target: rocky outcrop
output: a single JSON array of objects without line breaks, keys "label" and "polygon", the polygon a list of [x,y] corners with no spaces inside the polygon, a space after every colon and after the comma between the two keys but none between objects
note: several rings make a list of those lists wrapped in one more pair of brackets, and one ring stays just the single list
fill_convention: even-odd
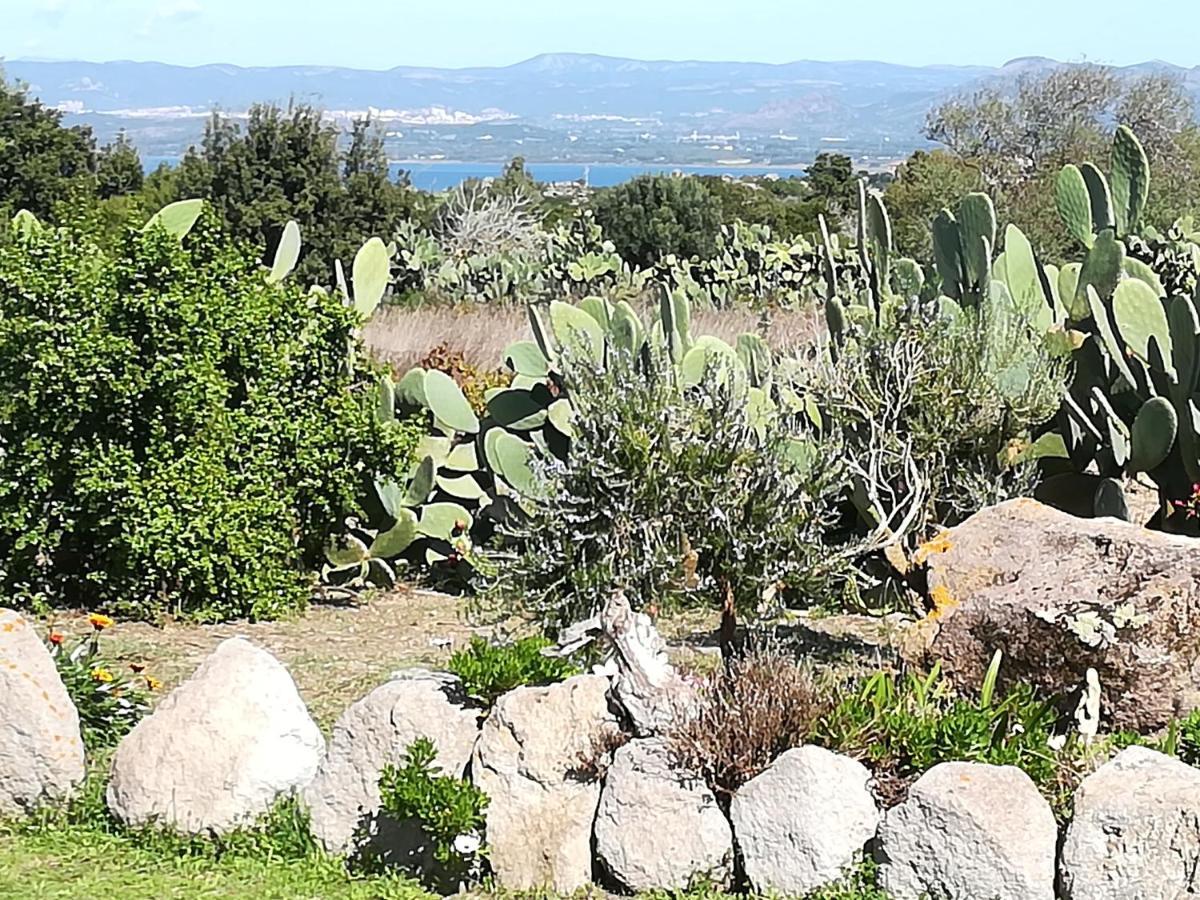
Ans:
[{"label": "rocky outcrop", "polygon": [[78,713],[67,692],[47,648],[29,623],[14,611],[0,608],[0,817],[28,811],[44,804],[62,801],[85,776],[85,762]]},{"label": "rocky outcrop", "polygon": [[388,859],[400,823],[380,824],[380,805],[379,778],[384,766],[398,763],[408,747],[419,737],[428,737],[438,750],[435,764],[445,773],[459,778],[467,768],[479,730],[479,710],[467,708],[457,678],[420,669],[401,673],[349,707],[335,723],[327,753],[314,780],[303,792],[303,800],[310,811],[312,832],[329,853],[351,854],[367,848],[373,856]]},{"label": "rocky outcrop", "polygon": [[907,655],[941,660],[943,673],[965,691],[976,692],[994,651],[1004,651],[1000,683],[1028,683],[1049,695],[1066,695],[1084,683],[1088,667],[1097,670],[1102,691],[1101,713],[1116,727],[1152,731],[1200,705],[1200,559],[1194,539],[1154,532],[1114,519],[1079,519],[1024,498],[986,509],[918,549],[916,562],[928,566],[928,587],[936,611],[914,631]]},{"label": "rocky outcrop", "polygon": [[864,846],[875,834],[881,816],[869,788],[871,775],[861,763],[819,747],[807,746],[788,750],[737,792],[731,803],[730,814],[747,878],[756,892],[766,895],[804,896],[838,879],[861,860]]},{"label": "rocky outcrop", "polygon": [[880,886],[895,900],[920,900],[926,896],[946,900],[981,900],[995,898],[1020,898],[1024,900],[1054,900],[1057,826],[1051,809],[1027,775],[1016,767],[954,762],[935,765],[911,786],[907,801],[887,812],[879,831],[877,853],[880,863]]},{"label": "rocky outcrop", "polygon": [[1066,900],[1127,900],[1131,898],[1171,898],[1191,896],[1200,891],[1200,771],[1176,759],[1142,747],[1129,747],[1084,780],[1075,794],[1073,819],[1068,828],[1060,860],[1061,883]]},{"label": "rocky outcrop", "polygon": [[581,761],[593,754],[596,742],[618,726],[607,704],[608,678],[584,674],[547,687],[521,687],[501,697],[484,723],[472,762],[472,779],[490,798],[486,819],[486,836],[492,868],[501,887],[519,890],[550,888],[566,895],[589,883],[592,873],[591,835],[600,793],[600,783],[580,776]]},{"label": "rocky outcrop", "polygon": [[114,815],[127,825],[161,824],[189,834],[220,833],[252,823],[278,799],[300,791],[316,774],[324,748],[324,739],[309,715],[287,670],[270,654],[246,640],[234,637],[221,643],[188,680],[172,691],[149,717],[141,721],[120,743],[113,759],[107,802]]},{"label": "rocky outcrop", "polygon": [[613,880],[627,891],[684,890],[699,878],[718,885],[726,884],[732,873],[733,846],[731,829],[712,792],[696,777],[674,768],[663,744],[654,739],[633,741],[617,750],[606,776],[595,821],[595,847],[598,861]]}]

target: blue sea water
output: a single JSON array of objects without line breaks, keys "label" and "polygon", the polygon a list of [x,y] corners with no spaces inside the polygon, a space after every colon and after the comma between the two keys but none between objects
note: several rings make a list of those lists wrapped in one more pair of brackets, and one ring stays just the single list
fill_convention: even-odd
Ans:
[{"label": "blue sea water", "polygon": [[[604,187],[622,183],[642,174],[679,171],[702,175],[777,175],[784,178],[804,175],[803,169],[748,166],[703,166],[673,165],[668,163],[628,165],[610,164],[530,163],[527,168],[534,178],[543,182],[577,181],[586,178],[589,184],[596,187]],[[426,191],[439,191],[451,188],[470,178],[497,177],[503,172],[504,164],[441,162],[417,161],[391,164],[393,176],[402,171],[408,171],[413,186]],[[179,159],[170,157],[146,157],[143,163],[148,172],[162,163],[175,165]]]}]

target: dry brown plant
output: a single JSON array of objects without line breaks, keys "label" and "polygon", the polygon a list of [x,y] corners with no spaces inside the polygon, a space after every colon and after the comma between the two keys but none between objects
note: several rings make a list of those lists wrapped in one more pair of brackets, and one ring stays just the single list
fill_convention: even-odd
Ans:
[{"label": "dry brown plant", "polygon": [[719,797],[728,800],[743,784],[763,771],[784,751],[803,745],[817,720],[832,709],[834,702],[830,693],[824,690],[812,670],[776,645],[764,645],[733,659],[728,667],[703,679],[698,709],[690,716],[682,717],[668,738],[670,750],[678,764],[703,778]]}]

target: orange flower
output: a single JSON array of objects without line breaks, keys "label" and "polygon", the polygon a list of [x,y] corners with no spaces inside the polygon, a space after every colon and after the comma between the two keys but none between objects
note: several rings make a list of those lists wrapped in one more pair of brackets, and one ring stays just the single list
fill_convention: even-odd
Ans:
[{"label": "orange flower", "polygon": [[115,622],[111,617],[100,614],[93,614],[89,616],[89,622],[96,631],[101,631],[112,626]]},{"label": "orange flower", "polygon": [[60,632],[52,631],[49,635],[48,639],[50,643],[56,646],[61,645],[64,640],[64,636]]}]

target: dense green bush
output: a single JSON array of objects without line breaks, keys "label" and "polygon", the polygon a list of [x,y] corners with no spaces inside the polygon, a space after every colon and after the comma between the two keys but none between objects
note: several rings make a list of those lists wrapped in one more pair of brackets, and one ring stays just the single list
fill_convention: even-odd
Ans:
[{"label": "dense green bush", "polygon": [[490,707],[500,696],[522,685],[544,685],[554,683],[579,673],[579,669],[568,660],[544,656],[540,651],[552,644],[549,640],[539,637],[529,637],[511,643],[495,644],[474,636],[468,649],[456,651],[449,660],[448,669],[459,677],[468,695]]},{"label": "dense green bush", "polygon": [[354,507],[364,473],[396,471],[396,435],[376,422],[356,392],[362,363],[348,364],[347,347],[357,316],[334,297],[268,283],[253,254],[203,220],[182,243],[163,231],[129,232],[111,255],[100,251],[86,235],[40,229],[0,249],[0,593],[6,603],[94,606],[139,618],[174,612],[203,620],[277,615],[302,605],[308,592],[304,567]]},{"label": "dense green bush", "polygon": [[5,221],[19,210],[26,209],[41,217],[51,216],[60,202],[82,199],[94,188],[94,140],[88,127],[66,127],[62,125],[63,113],[45,106],[29,96],[24,86],[7,84],[0,75],[0,222]]},{"label": "dense green bush", "polygon": [[399,764],[384,766],[379,783],[382,808],[397,821],[416,823],[422,828],[433,847],[434,860],[442,867],[442,874],[452,884],[476,875],[488,802],[488,795],[468,781],[445,774],[435,765],[436,747],[427,737],[421,737],[407,748]]},{"label": "dense green bush", "polygon": [[722,221],[722,205],[701,180],[693,177],[664,175],[645,175],[598,192],[592,204],[596,220],[621,257],[640,266],[650,266],[669,254],[685,258],[693,256],[707,258],[715,252],[716,240]]}]

